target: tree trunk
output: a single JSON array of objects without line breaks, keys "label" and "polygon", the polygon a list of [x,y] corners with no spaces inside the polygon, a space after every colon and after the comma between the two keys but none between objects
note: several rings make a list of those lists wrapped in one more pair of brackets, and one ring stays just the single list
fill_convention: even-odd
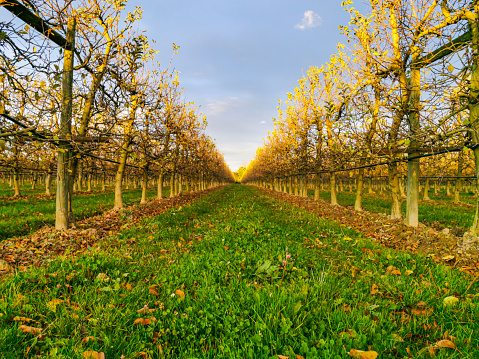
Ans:
[{"label": "tree trunk", "polygon": [[178,174],[177,178],[178,188],[178,192],[177,190],[178,195],[182,195],[183,193],[183,186],[182,181],[183,179],[181,174]]},{"label": "tree trunk", "polygon": [[147,202],[147,196],[148,178],[148,168],[147,166],[143,168],[142,179],[142,192],[140,204],[143,204]]},{"label": "tree trunk", "polygon": [[357,183],[356,193],[355,206],[355,210],[358,211],[362,211],[362,198],[364,179],[364,168],[360,168],[358,172]]},{"label": "tree trunk", "polygon": [[32,176],[32,182],[31,189],[34,190],[35,190],[36,185],[38,178],[36,173],[35,172]]},{"label": "tree trunk", "polygon": [[391,198],[392,202],[391,209],[391,219],[397,219],[401,218],[401,214],[400,189],[398,172],[397,167],[397,163],[392,163],[388,165],[389,184],[391,191]]},{"label": "tree trunk", "polygon": [[331,205],[338,205],[336,191],[336,181],[335,174],[334,172],[330,172],[330,185],[331,201]]},{"label": "tree trunk", "polygon": [[106,190],[106,174],[107,173],[103,172],[102,181],[102,191],[105,192]]},{"label": "tree trunk", "polygon": [[170,176],[170,198],[175,196],[176,195],[175,190],[175,174],[173,171]]},{"label": "tree trunk", "polygon": [[73,16],[68,19],[67,35],[66,39],[69,47],[64,52],[63,76],[62,81],[61,123],[59,132],[60,142],[58,149],[57,166],[57,180],[56,203],[56,212],[55,229],[64,230],[68,229],[69,221],[69,213],[68,209],[69,205],[69,164],[71,153],[71,147],[69,143],[66,139],[71,135],[72,111],[73,68],[74,64],[74,56],[73,51],[75,47],[75,36],[76,20]]},{"label": "tree trunk", "polygon": [[52,176],[50,172],[48,172],[46,173],[45,184],[45,191],[46,195],[50,195],[51,193],[50,186],[51,188],[51,178]]},{"label": "tree trunk", "polygon": [[120,159],[119,164],[115,178],[115,192],[114,209],[122,209],[123,207],[122,192],[122,187],[123,177],[126,165],[127,158],[128,154],[127,149],[122,148],[122,151]]},{"label": "tree trunk", "polygon": [[405,223],[410,226],[417,227],[419,223],[418,220],[418,208],[419,188],[419,184],[420,168],[419,159],[416,159],[408,161],[408,169],[407,192],[407,200],[406,215],[406,219]]},{"label": "tree trunk", "polygon": [[430,179],[428,178],[427,177],[424,189],[424,195],[423,199],[426,201],[429,201],[430,199],[429,195]]},{"label": "tree trunk", "polygon": [[88,173],[87,178],[87,191],[90,192],[92,191],[92,174],[90,173]]},{"label": "tree trunk", "polygon": [[319,200],[320,198],[320,187],[321,177],[319,173],[318,172],[315,176],[315,183],[314,194],[314,198],[315,200]]},{"label": "tree trunk", "polygon": [[21,195],[20,191],[19,182],[19,172],[18,167],[14,167],[13,183],[14,197],[17,197]]},{"label": "tree trunk", "polygon": [[161,171],[158,177],[157,186],[157,197],[158,199],[162,199],[163,197],[163,184],[164,176],[162,172]]}]

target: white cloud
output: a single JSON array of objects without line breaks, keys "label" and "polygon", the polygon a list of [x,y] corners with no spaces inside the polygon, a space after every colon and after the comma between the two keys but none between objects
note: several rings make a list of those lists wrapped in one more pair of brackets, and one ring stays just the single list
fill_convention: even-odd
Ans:
[{"label": "white cloud", "polygon": [[260,124],[266,124],[266,121],[261,121]]},{"label": "white cloud", "polygon": [[207,116],[212,116],[219,115],[227,111],[233,107],[238,106],[239,104],[240,99],[237,97],[227,97],[229,98],[221,99],[209,100],[209,101],[206,106],[206,110],[205,111]]},{"label": "white cloud", "polygon": [[296,29],[304,30],[309,28],[313,28],[321,25],[322,24],[322,20],[320,16],[311,10],[307,10],[309,11],[305,11],[304,16],[300,23],[296,25],[295,26]]}]

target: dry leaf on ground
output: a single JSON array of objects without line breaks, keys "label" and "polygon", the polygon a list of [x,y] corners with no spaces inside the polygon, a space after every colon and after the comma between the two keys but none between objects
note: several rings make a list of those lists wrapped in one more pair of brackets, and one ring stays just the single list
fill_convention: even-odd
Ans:
[{"label": "dry leaf on ground", "polygon": [[31,326],[21,325],[17,328],[20,330],[24,333],[26,333],[31,334],[37,336],[35,335],[40,335],[42,331],[42,328],[30,327]]},{"label": "dry leaf on ground", "polygon": [[350,349],[352,350],[348,353],[351,357],[358,359],[375,359],[378,357],[378,353],[374,351],[363,351],[354,349]]},{"label": "dry leaf on ground", "polygon": [[149,287],[149,294],[157,296],[159,295],[159,292],[155,289],[159,286],[157,285],[153,285]]},{"label": "dry leaf on ground", "polygon": [[85,351],[83,354],[83,358],[86,359],[105,359],[105,355],[103,352],[89,351]]}]

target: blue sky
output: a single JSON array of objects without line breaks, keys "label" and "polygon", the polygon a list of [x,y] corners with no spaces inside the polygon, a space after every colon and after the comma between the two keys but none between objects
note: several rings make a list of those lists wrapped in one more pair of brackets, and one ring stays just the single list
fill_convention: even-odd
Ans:
[{"label": "blue sky", "polygon": [[297,81],[310,66],[324,64],[336,50],[337,43],[345,41],[337,26],[348,24],[349,16],[340,6],[341,0],[159,0],[137,1],[129,0],[129,6],[139,5],[145,10],[141,26],[149,37],[157,41],[156,48],[160,50],[159,60],[166,66],[171,56],[171,42],[179,45],[180,49],[173,61],[174,68],[181,72],[180,79],[188,101],[194,101],[208,118],[207,133],[214,138],[218,147],[224,154],[227,163],[233,171],[253,159],[257,148],[262,145],[263,139],[273,127],[272,120],[277,114],[278,99],[282,99],[296,87]]}]

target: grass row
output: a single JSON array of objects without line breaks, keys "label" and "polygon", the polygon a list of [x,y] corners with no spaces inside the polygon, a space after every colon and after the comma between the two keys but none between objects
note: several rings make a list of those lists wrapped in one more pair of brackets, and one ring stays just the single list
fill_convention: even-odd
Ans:
[{"label": "grass row", "polygon": [[[45,225],[52,225],[55,221],[55,197],[23,197],[16,200],[0,200],[0,240],[31,233]],[[114,192],[109,191],[105,192],[93,192],[87,195],[74,196],[73,208],[76,220],[81,220],[104,212],[113,208],[114,202]],[[126,206],[139,202],[141,198],[141,189],[134,190],[125,190],[123,193],[123,199]],[[150,200],[156,198],[157,192],[155,188],[151,187],[147,192],[147,196]],[[165,188],[163,193],[167,196],[170,190]]]},{"label": "grass row", "polygon": [[[431,201],[420,201],[419,206],[419,221],[428,225],[433,225],[439,229],[446,228],[452,229],[456,228],[457,234],[461,235],[472,225],[476,208],[470,204],[476,203],[474,197],[471,193],[461,195],[462,204],[453,204],[453,197],[445,195],[445,190],[443,194],[441,191],[438,195],[429,194]],[[362,206],[364,210],[377,213],[384,213],[388,215],[391,213],[391,200],[388,195],[370,194],[363,194]],[[340,205],[347,206],[354,206],[355,202],[355,193],[344,191],[337,193],[337,198]],[[320,198],[329,202],[331,198],[330,191],[320,191]],[[402,213],[404,218],[406,212],[406,202],[404,199],[401,204]],[[309,190],[307,195],[314,198],[314,191]]]},{"label": "grass row", "polygon": [[[63,257],[52,261],[48,266],[19,273],[0,285],[0,353],[2,358],[81,358],[86,351],[104,352],[106,358],[170,358],[275,358],[279,355],[309,358],[347,358],[351,349],[377,351],[381,358],[427,357],[428,348],[446,337],[456,345],[458,350],[436,347],[436,358],[479,358],[479,322],[479,285],[456,270],[434,264],[426,258],[379,247],[354,231],[287,204],[278,202],[248,186],[234,185],[212,193],[187,206],[169,210],[158,217],[145,220],[135,228],[124,231],[89,253],[76,258]],[[445,306],[444,298],[457,297],[458,303]]]}]

